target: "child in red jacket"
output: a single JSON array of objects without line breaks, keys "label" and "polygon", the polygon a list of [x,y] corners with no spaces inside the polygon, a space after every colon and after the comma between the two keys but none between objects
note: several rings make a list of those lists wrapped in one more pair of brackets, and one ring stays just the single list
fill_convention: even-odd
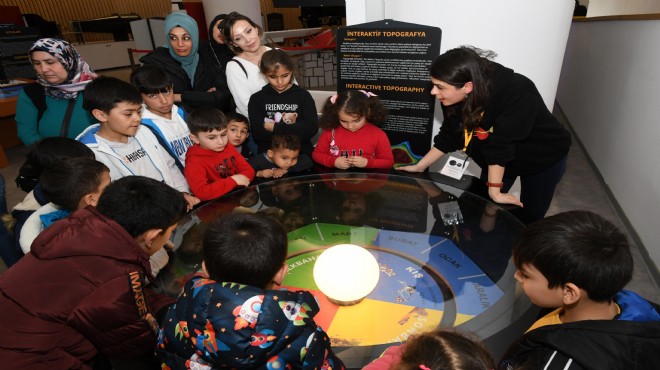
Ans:
[{"label": "child in red jacket", "polygon": [[253,179],[255,174],[253,169],[244,158],[229,141],[227,129],[227,120],[225,116],[220,110],[210,107],[203,107],[195,110],[188,116],[188,124],[194,145],[188,148],[184,173],[190,188],[194,195],[203,201],[214,199],[222,196],[239,186],[248,186]]}]

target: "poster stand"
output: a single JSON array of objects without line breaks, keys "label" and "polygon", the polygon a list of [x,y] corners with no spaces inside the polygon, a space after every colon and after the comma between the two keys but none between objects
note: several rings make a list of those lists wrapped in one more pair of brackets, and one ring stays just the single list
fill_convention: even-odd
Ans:
[{"label": "poster stand", "polygon": [[337,34],[338,80],[337,91],[353,89],[370,91],[378,95],[389,112],[389,117],[380,126],[386,133],[391,143],[395,159],[395,166],[414,164],[429,150],[432,137],[434,98],[430,93],[432,86],[429,75],[429,68],[434,58],[440,54],[441,28],[390,20],[383,20],[339,28]]}]

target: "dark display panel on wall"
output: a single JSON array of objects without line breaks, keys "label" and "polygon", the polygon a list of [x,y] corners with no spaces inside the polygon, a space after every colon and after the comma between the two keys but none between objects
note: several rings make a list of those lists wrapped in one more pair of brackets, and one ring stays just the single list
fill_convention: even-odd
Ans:
[{"label": "dark display panel on wall", "polygon": [[430,93],[432,87],[429,74],[429,67],[435,57],[439,55],[441,35],[440,28],[389,20],[380,21],[339,28],[337,35],[338,77],[338,90],[365,90],[377,94],[389,111],[389,116],[385,123],[380,126],[387,134],[393,147],[396,165],[415,163],[430,149],[433,123],[434,98]]}]

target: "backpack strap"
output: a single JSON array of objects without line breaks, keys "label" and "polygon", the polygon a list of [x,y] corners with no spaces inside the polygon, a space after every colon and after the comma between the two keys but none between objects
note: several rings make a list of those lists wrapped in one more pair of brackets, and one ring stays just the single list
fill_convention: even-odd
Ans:
[{"label": "backpack strap", "polygon": [[235,59],[231,59],[230,62],[236,62],[238,64],[245,74],[246,77],[248,77],[248,74],[245,68],[240,61],[239,61]]},{"label": "backpack strap", "polygon": [[46,101],[45,90],[43,86],[38,83],[33,83],[27,85],[23,87],[23,90],[28,97],[29,97],[33,104],[37,109],[38,114],[37,117],[37,132],[39,128],[39,122],[47,108]]},{"label": "backpack strap", "polygon": [[61,128],[60,136],[63,137],[68,137],[69,130],[71,119],[76,101],[76,99],[69,99],[63,120]]},{"label": "backpack strap", "polygon": [[154,135],[158,141],[158,142],[174,160],[176,165],[183,174],[184,167],[179,158],[173,151],[169,144],[165,141],[163,137],[152,127],[146,124],[142,124],[142,126],[147,127]]}]

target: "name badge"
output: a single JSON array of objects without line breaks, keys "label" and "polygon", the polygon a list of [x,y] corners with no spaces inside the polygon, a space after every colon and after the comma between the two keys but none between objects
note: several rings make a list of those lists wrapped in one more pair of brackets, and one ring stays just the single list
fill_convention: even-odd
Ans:
[{"label": "name badge", "polygon": [[440,173],[447,176],[455,179],[460,180],[464,174],[469,164],[468,157],[463,151],[457,151],[451,153],[445,154],[448,158]]}]

